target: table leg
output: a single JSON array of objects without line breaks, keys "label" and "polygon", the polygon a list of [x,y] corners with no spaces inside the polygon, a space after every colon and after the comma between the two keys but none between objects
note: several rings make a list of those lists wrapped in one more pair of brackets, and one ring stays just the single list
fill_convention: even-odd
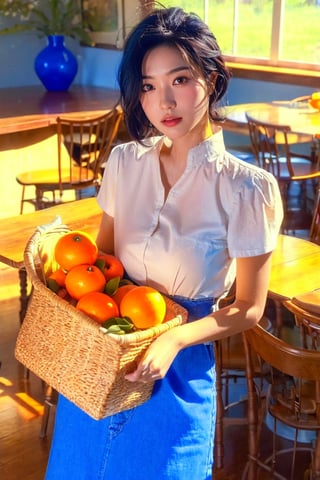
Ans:
[{"label": "table leg", "polygon": [[[20,267],[19,269],[20,291],[20,309],[19,313],[20,325],[22,324],[26,314],[29,298],[27,291],[28,287],[27,279],[27,275],[25,267]],[[24,368],[24,378],[27,379],[29,378],[29,371],[25,366]]]},{"label": "table leg", "polygon": [[29,297],[28,298],[27,287],[28,287],[27,282],[27,274],[24,266],[19,269],[20,292],[20,310],[19,315],[20,323],[21,325],[23,321],[26,313]]},{"label": "table leg", "polygon": [[311,160],[314,165],[316,165],[318,160],[318,146],[317,141],[315,138],[312,142],[311,147]]}]

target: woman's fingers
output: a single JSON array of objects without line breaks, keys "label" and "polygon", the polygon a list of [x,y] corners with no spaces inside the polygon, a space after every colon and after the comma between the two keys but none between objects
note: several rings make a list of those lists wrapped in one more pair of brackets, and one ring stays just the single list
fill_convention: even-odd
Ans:
[{"label": "woman's fingers", "polygon": [[125,376],[126,379],[130,381],[134,381],[149,382],[154,381],[161,378],[161,376],[159,370],[153,368],[151,362],[150,363],[144,360],[142,360],[135,371],[130,373]]}]

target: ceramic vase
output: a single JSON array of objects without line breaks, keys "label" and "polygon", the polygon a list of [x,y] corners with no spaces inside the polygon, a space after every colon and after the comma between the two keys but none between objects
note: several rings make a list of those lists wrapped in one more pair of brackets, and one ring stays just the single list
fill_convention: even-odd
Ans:
[{"label": "ceramic vase", "polygon": [[48,91],[64,91],[68,90],[76,75],[78,68],[78,64],[77,59],[73,53],[64,45],[64,35],[50,35],[47,37],[48,41],[47,45],[37,56],[34,65],[35,71],[42,83]]}]

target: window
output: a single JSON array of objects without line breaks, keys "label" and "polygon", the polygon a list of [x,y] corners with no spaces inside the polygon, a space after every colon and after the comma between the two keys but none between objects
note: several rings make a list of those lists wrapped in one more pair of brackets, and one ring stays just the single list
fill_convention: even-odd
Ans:
[{"label": "window", "polygon": [[[217,38],[223,53],[230,61],[246,63],[285,67],[300,68],[311,70],[320,70],[320,36],[319,32],[320,12],[320,0],[203,0],[182,0],[178,3],[187,11],[193,11],[198,14],[206,21]],[[165,6],[172,6],[177,3],[173,1],[164,1]]]}]

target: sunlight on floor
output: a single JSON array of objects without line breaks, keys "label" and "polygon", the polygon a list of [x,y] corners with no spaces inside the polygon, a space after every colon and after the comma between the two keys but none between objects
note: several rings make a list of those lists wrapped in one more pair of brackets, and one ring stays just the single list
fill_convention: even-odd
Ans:
[{"label": "sunlight on floor", "polygon": [[37,412],[38,415],[42,415],[44,409],[43,404],[41,404],[25,392],[20,392],[16,393],[16,395],[20,400],[34,411]]},{"label": "sunlight on floor", "polygon": [[28,398],[24,398],[25,394],[21,393],[22,397],[20,402],[19,397],[20,394],[16,394],[18,397],[18,399],[14,399],[9,395],[2,395],[0,398],[0,412],[7,412],[11,410],[23,418],[24,421],[33,419],[42,415],[43,413],[43,406],[39,403],[30,397]]},{"label": "sunlight on floor", "polygon": [[[7,387],[10,386],[14,385],[13,384],[10,380],[4,377],[0,377],[0,384],[1,384]],[[0,391],[3,392],[3,391],[4,390]]]},{"label": "sunlight on floor", "polygon": [[27,420],[43,415],[43,404],[40,403],[30,395],[28,393],[19,391],[14,393],[10,393],[14,388],[15,386],[12,381],[5,377],[0,377],[0,385],[4,387],[0,391],[0,413],[5,411],[9,409],[15,409],[21,417],[25,420]]}]

